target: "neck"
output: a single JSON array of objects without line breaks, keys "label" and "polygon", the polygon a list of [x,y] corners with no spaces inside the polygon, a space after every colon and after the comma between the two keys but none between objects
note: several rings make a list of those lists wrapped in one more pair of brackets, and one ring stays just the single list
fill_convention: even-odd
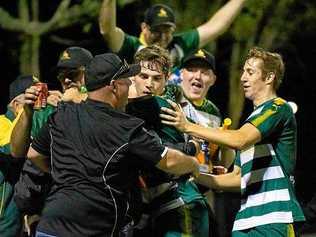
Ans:
[{"label": "neck", "polygon": [[264,103],[265,102],[277,97],[276,92],[274,91],[269,91],[267,92],[263,94],[262,94],[253,100],[253,103],[255,107],[256,107]]},{"label": "neck", "polygon": [[115,107],[115,105],[112,94],[110,91],[105,88],[101,88],[99,89],[94,91],[88,92],[88,98],[90,98],[90,99],[104,103],[110,104],[114,109]]}]

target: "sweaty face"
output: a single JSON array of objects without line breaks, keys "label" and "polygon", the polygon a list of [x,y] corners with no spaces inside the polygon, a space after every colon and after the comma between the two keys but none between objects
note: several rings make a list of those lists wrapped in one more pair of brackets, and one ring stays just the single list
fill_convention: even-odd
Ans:
[{"label": "sweaty face", "polygon": [[210,69],[208,65],[204,63],[191,63],[187,65],[186,66],[186,67],[181,70],[181,76],[182,80],[181,84],[184,94],[190,101],[194,102],[198,102],[204,99],[205,98],[210,87],[215,83],[216,79],[214,72]]},{"label": "sweaty face", "polygon": [[243,68],[243,72],[241,78],[241,84],[243,88],[245,95],[245,97],[253,101],[255,101],[261,98],[266,88],[266,85],[262,69],[262,65],[263,63],[261,59],[255,58],[249,58],[245,63],[245,64]]},{"label": "sweaty face", "polygon": [[146,61],[145,62],[141,61],[140,63],[141,67],[141,71],[138,75],[134,77],[134,84],[136,92],[136,96],[138,97],[151,94],[154,95],[160,95],[163,93],[165,85],[166,85],[166,75],[163,73],[160,65],[154,62],[150,62]]},{"label": "sweaty face", "polygon": [[159,46],[163,48],[167,48],[167,47],[172,40],[173,38],[173,34],[175,30],[175,29],[173,26],[165,25],[156,26],[155,28],[152,28],[147,25],[147,26],[143,31],[145,38],[147,44],[150,45],[154,44]]}]

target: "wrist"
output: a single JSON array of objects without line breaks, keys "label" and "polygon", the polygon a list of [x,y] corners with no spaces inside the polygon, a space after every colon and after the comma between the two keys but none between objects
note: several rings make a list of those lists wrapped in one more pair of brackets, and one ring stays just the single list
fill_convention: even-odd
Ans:
[{"label": "wrist", "polygon": [[25,104],[23,108],[24,110],[24,114],[28,117],[32,117],[33,115],[34,109],[33,111],[33,106],[28,104]]}]

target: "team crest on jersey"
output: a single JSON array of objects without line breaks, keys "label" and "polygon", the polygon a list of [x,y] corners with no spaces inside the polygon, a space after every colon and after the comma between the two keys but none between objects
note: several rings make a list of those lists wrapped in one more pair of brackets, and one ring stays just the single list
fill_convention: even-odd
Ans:
[{"label": "team crest on jersey", "polygon": [[64,51],[61,56],[61,59],[64,60],[69,60],[71,58],[68,52],[66,51]]},{"label": "team crest on jersey", "polygon": [[200,49],[195,55],[196,57],[200,57],[205,58],[206,57],[204,52],[202,52],[204,51]]},{"label": "team crest on jersey", "polygon": [[158,14],[159,17],[168,17],[168,15],[166,11],[164,10],[166,9],[161,8]]}]

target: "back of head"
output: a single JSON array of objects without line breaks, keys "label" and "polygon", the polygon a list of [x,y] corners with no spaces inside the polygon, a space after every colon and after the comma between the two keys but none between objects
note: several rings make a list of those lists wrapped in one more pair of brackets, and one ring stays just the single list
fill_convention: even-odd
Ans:
[{"label": "back of head", "polygon": [[31,75],[20,75],[12,82],[11,83],[9,87],[9,100],[10,102],[16,97],[24,93],[26,89],[30,87],[33,83],[33,76]]},{"label": "back of head", "polygon": [[156,45],[152,45],[147,47],[146,47],[137,52],[134,57],[134,62],[136,63],[140,63],[142,67],[143,66],[141,62],[149,62],[151,63],[147,64],[150,68],[148,69],[155,69],[160,68],[163,73],[167,76],[171,68],[171,60],[168,51],[165,49]]},{"label": "back of head", "polygon": [[139,65],[128,65],[125,60],[123,62],[116,54],[110,53],[106,53],[104,54],[96,55],[91,61],[85,73],[86,87],[88,91],[93,91],[110,84],[111,81],[123,78],[127,78],[135,75],[139,73],[140,69]]},{"label": "back of head", "polygon": [[150,9],[149,7],[145,13],[144,20],[144,22],[150,26],[152,28],[154,28],[161,25],[175,26],[175,16],[173,10],[169,7],[163,4],[155,4],[150,7]]},{"label": "back of head", "polygon": [[261,59],[263,63],[262,66],[262,70],[265,77],[268,73],[273,73],[275,76],[274,85],[274,89],[277,90],[282,82],[285,68],[283,60],[281,55],[277,53],[270,52],[258,47],[254,47],[249,50],[246,61],[247,59],[254,58]]}]

